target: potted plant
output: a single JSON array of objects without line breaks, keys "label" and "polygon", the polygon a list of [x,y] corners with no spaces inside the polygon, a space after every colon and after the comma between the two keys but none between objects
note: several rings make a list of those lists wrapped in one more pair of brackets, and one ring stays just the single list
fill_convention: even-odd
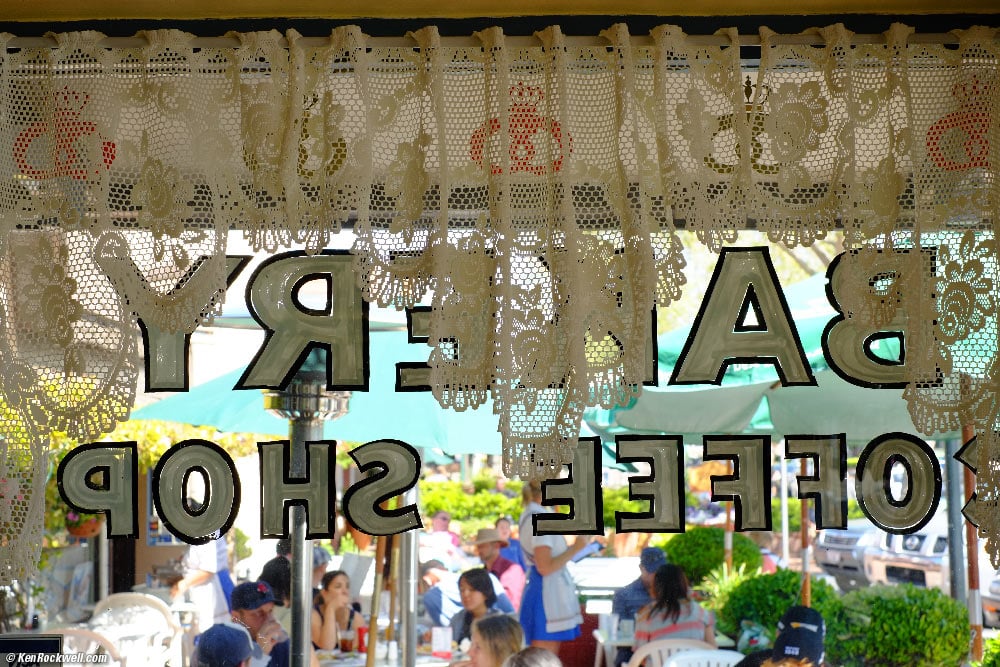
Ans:
[{"label": "potted plant", "polygon": [[65,516],[65,528],[70,535],[77,538],[91,538],[95,537],[99,534],[105,518],[103,514],[92,514],[80,513],[73,510],[68,510]]}]

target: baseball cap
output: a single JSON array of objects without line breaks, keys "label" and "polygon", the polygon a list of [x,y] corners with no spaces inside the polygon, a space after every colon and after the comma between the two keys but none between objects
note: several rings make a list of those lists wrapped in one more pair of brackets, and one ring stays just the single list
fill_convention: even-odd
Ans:
[{"label": "baseball cap", "polygon": [[244,628],[226,624],[216,624],[209,628],[197,638],[197,645],[198,667],[235,667],[252,655],[252,643],[250,635]]},{"label": "baseball cap", "polygon": [[777,627],[778,631],[782,632],[790,628],[801,628],[824,635],[825,631],[825,624],[822,615],[814,609],[799,605],[795,605],[787,609],[779,621]]},{"label": "baseball cap", "polygon": [[238,609],[255,610],[267,603],[278,603],[269,584],[263,581],[257,581],[255,582],[247,582],[237,585],[233,590],[231,594],[231,607],[234,611]]},{"label": "baseball cap", "polygon": [[319,567],[328,565],[332,559],[330,553],[320,545],[317,544],[313,546],[312,560],[314,569]]},{"label": "baseball cap", "polygon": [[483,528],[478,530],[476,537],[473,543],[475,545],[494,542],[498,542],[504,547],[509,546],[509,542],[501,537],[498,531],[494,528]]},{"label": "baseball cap", "polygon": [[640,559],[640,564],[643,569],[650,573],[654,573],[663,565],[667,563],[666,556],[662,549],[655,547],[647,547],[641,550]]},{"label": "baseball cap", "polygon": [[803,626],[786,628],[779,633],[775,641],[772,656],[775,661],[787,658],[793,658],[799,660],[808,660],[817,666],[823,663],[824,655],[823,634],[809,629]]}]

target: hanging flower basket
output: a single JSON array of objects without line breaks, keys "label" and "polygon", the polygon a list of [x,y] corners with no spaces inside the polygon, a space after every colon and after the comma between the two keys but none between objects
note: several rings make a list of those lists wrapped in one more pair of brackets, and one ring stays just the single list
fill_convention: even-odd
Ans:
[{"label": "hanging flower basket", "polygon": [[89,515],[80,514],[71,511],[66,514],[66,528],[68,533],[72,536],[78,538],[92,538],[98,535],[104,522],[104,515]]}]

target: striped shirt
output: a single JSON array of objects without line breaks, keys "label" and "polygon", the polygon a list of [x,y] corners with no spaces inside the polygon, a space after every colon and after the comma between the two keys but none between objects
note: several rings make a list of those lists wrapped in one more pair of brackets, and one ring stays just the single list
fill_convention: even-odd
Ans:
[{"label": "striped shirt", "polygon": [[715,621],[714,614],[693,601],[682,601],[680,613],[676,620],[671,622],[663,612],[658,612],[651,618],[652,603],[641,610],[636,618],[635,637],[635,647],[657,640],[681,638],[704,640],[706,635],[706,628],[714,627]]}]

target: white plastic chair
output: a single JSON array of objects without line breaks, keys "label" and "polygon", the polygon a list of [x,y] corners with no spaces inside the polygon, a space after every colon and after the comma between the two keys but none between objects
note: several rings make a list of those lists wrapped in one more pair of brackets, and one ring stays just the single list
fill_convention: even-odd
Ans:
[{"label": "white plastic chair", "polygon": [[46,629],[45,634],[57,634],[63,636],[63,654],[99,655],[104,654],[108,656],[109,662],[99,664],[125,667],[125,658],[119,654],[118,649],[110,639],[102,634],[86,628],[78,627]]},{"label": "white plastic chair", "polygon": [[97,602],[89,626],[112,640],[117,646],[121,654],[136,657],[145,665],[155,665],[178,664],[181,656],[181,629],[168,605],[160,598],[148,594],[130,592],[113,594]]},{"label": "white plastic chair", "polygon": [[694,649],[680,651],[669,658],[663,667],[733,667],[745,657],[741,652],[723,649],[711,649],[707,650]]},{"label": "white plastic chair", "polygon": [[663,639],[647,643],[635,649],[626,667],[641,667],[644,663],[648,667],[664,667],[668,659],[680,651],[697,649],[708,650],[715,648],[703,640],[689,639]]}]

